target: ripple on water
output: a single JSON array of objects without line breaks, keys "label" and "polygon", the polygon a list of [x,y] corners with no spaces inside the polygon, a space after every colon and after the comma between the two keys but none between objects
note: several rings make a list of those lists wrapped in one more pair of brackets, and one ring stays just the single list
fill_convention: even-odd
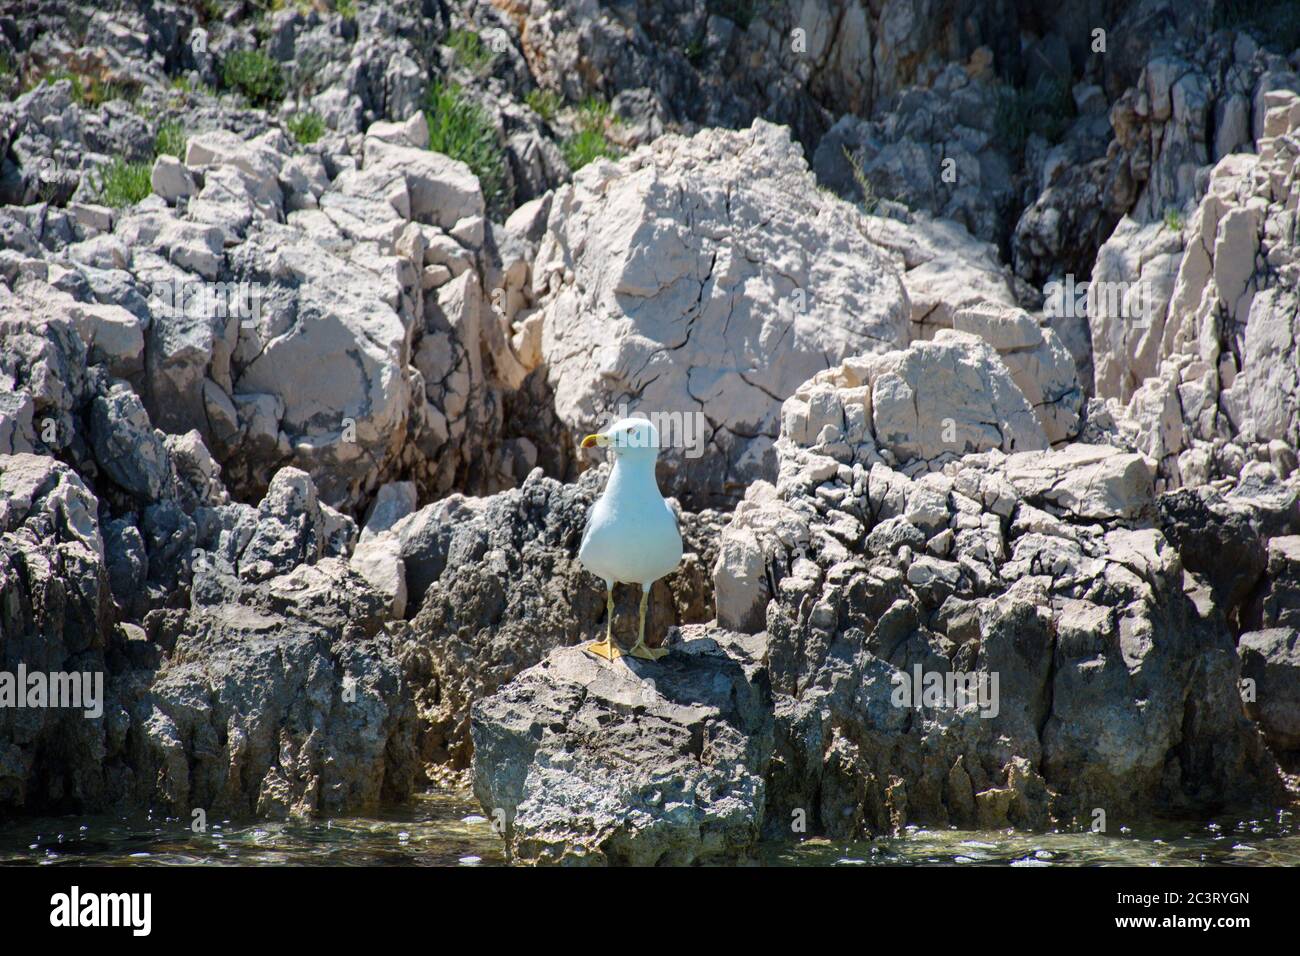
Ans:
[{"label": "ripple on water", "polygon": [[[0,825],[0,864],[219,865],[394,865],[493,866],[505,863],[501,843],[469,794],[441,791],[420,795],[408,805],[371,816],[276,822],[215,821],[205,833],[195,833],[180,818],[126,817],[58,818],[14,820]],[[758,861],[773,866],[964,866],[1215,865],[1258,866],[1300,865],[1300,837],[1291,814],[1283,811],[1274,819],[1124,826],[1117,833],[1067,832],[967,831],[909,827],[901,835],[845,844],[820,838],[763,846]]]}]

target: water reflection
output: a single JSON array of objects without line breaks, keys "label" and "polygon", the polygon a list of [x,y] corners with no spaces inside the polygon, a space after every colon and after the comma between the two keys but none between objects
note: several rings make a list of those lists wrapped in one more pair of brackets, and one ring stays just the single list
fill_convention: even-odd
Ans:
[{"label": "water reflection", "polygon": [[[416,797],[409,805],[371,817],[340,817],[327,820],[247,823],[213,822],[206,833],[192,833],[184,820],[112,817],[24,819],[0,823],[0,864],[80,865],[352,865],[496,866],[505,863],[500,842],[470,795],[453,792],[433,792]],[[759,863],[776,866],[887,866],[976,865],[1043,866],[1128,865],[1196,866],[1201,865],[1300,865],[1300,836],[1291,813],[1284,811],[1272,819],[1153,824],[1108,835],[1081,832],[1032,833],[935,830],[911,827],[901,835],[845,844],[815,838],[787,845],[767,844],[760,850]]]},{"label": "water reflection", "polygon": [[1283,810],[1271,820],[1213,821],[1206,823],[1153,823],[1108,834],[1085,832],[1032,833],[1011,831],[928,830],[911,826],[898,836],[846,844],[812,838],[794,845],[765,848],[764,861],[771,865],[910,866],[946,865],[1069,866],[1271,866],[1300,865],[1300,836],[1292,813]]}]

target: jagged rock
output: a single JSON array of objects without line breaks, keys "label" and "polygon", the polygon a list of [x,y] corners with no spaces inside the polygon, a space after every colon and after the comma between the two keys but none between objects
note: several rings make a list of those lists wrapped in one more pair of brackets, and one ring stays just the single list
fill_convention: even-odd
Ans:
[{"label": "jagged rock", "polygon": [[1083,395],[1071,354],[1051,328],[1036,321],[1025,310],[1003,306],[980,304],[957,310],[952,319],[954,329],[977,335],[995,348],[1010,372],[1013,380],[1033,409],[1049,442],[1054,444],[1077,436]]},{"label": "jagged rock", "polygon": [[1251,696],[1247,698],[1246,710],[1259,724],[1271,746],[1278,752],[1300,751],[1300,633],[1293,627],[1279,627],[1243,634],[1239,643],[1242,665],[1242,677],[1254,683]]},{"label": "jagged rock", "polygon": [[186,166],[177,158],[167,155],[162,155],[155,160],[151,173],[151,189],[170,204],[181,198],[188,198],[196,192],[196,186]]},{"label": "jagged rock", "polygon": [[742,861],[754,850],[765,808],[765,776],[772,748],[772,718],[765,663],[765,640],[702,626],[685,627],[668,658],[652,663],[626,658],[611,665],[575,648],[559,648],[473,709],[474,790],[486,813],[503,822],[510,851],[517,861],[538,864],[706,865]]},{"label": "jagged rock", "polygon": [[[1266,571],[1267,576],[1265,588],[1257,599],[1259,603],[1258,619],[1265,627],[1294,626],[1300,624],[1300,535],[1292,533],[1271,538],[1268,543]],[[1300,521],[1293,521],[1288,531],[1300,530]]]},{"label": "jagged rock", "polygon": [[349,521],[318,502],[310,477],[294,469],[280,471],[259,508],[236,504],[199,510],[200,538],[194,564],[191,608],[173,648],[147,684],[139,685],[128,708],[142,735],[133,759],[139,768],[151,768],[158,782],[150,800],[175,812],[192,808],[280,816],[354,810],[409,796],[416,775],[413,714],[398,655],[398,641],[382,629],[389,612],[384,599],[341,559],[355,530]]},{"label": "jagged rock", "polygon": [[1273,90],[1262,95],[1267,112],[1256,155],[1233,153],[1222,158],[1210,172],[1207,192],[1187,224],[1171,292],[1166,291],[1177,248],[1165,248],[1156,227],[1131,230],[1115,240],[1118,247],[1158,243],[1153,255],[1125,253],[1108,261],[1143,263],[1117,268],[1124,281],[1142,280],[1154,307],[1150,328],[1133,330],[1110,309],[1093,324],[1097,395],[1116,398],[1114,414],[1127,443],[1158,461],[1162,485],[1200,484],[1221,475],[1235,476],[1250,457],[1278,465],[1273,470],[1280,478],[1289,473],[1289,455],[1300,443],[1300,406],[1295,402],[1297,361],[1292,326],[1299,311],[1291,278],[1300,273],[1286,224],[1300,184],[1300,154],[1293,142],[1300,123],[1299,97],[1291,91]]},{"label": "jagged rock", "polygon": [[877,120],[861,118],[848,110],[820,140],[812,161],[819,181],[839,194],[870,207],[884,199],[962,224],[971,234],[987,242],[1000,242],[1008,229],[1007,217],[1012,207],[1014,192],[1010,152],[1013,146],[996,129],[999,90],[991,73],[974,78],[961,64],[951,63],[924,87],[912,87],[897,94],[894,108]]},{"label": "jagged rock", "polygon": [[[50,675],[63,673],[100,674],[100,694],[106,694],[105,660],[112,623],[109,583],[98,516],[98,502],[71,468],[46,456],[0,454],[0,593],[0,672],[15,676],[21,671]],[[10,699],[0,710],[0,806],[10,812],[59,804],[102,805],[105,793],[103,761],[116,747],[110,738],[122,729],[115,701],[101,695],[93,720],[84,715],[93,711],[89,697],[82,697],[86,707],[18,706]],[[15,690],[26,697],[26,683]],[[87,685],[82,692],[92,694],[94,685]]]},{"label": "jagged rock", "polygon": [[[542,305],[542,356],[554,389],[557,415],[570,431],[595,430],[601,414],[643,411],[671,417],[672,431],[659,425],[670,446],[661,455],[669,490],[695,502],[730,499],[736,486],[772,472],[780,399],[829,360],[906,344],[908,307],[901,283],[860,230],[852,209],[816,191],[798,150],[784,130],[758,120],[748,131],[705,131],[694,138],[666,137],[615,165],[594,162],[556,194],[533,272],[534,291]],[[696,442],[709,453],[694,458]]]},{"label": "jagged rock", "polygon": [[1086,520],[1134,519],[1150,515],[1154,505],[1151,467],[1140,455],[1123,453],[1113,447],[1072,444],[1058,450],[1011,455],[1005,461],[1005,475],[1023,500],[1063,514]]},{"label": "jagged rock", "polygon": [[145,502],[157,500],[171,479],[171,465],[164,442],[152,428],[148,415],[138,396],[124,383],[119,383],[93,402],[90,423],[90,437],[99,466],[122,488]]},{"label": "jagged rock", "polygon": [[937,330],[953,327],[953,313],[964,307],[984,304],[1014,306],[1016,302],[1006,267],[999,262],[996,246],[977,240],[959,224],[950,220],[930,219],[915,214],[905,222],[880,216],[869,219],[869,234],[874,242],[893,252],[900,258],[904,284],[911,304],[910,339],[932,339]]},{"label": "jagged rock", "polygon": [[843,464],[942,465],[942,461],[965,453],[997,449],[1004,451],[1047,448],[1047,438],[1034,413],[995,350],[980,337],[953,330],[939,330],[933,340],[913,342],[907,349],[851,358],[818,374],[798,388],[782,407],[782,434]]},{"label": "jagged rock", "polygon": [[1287,607],[1294,598],[1287,592],[1286,545],[1300,529],[1300,496],[1295,488],[1246,482],[1226,492],[1211,486],[1181,489],[1160,496],[1157,503],[1162,531],[1178,549],[1185,568],[1204,577],[1212,589],[1215,604],[1238,631],[1283,624],[1274,615],[1264,615],[1262,604],[1270,590],[1264,574],[1277,581],[1280,600],[1271,602],[1271,607]]},{"label": "jagged rock", "polygon": [[[400,541],[399,554],[405,565],[408,606],[415,610],[411,628],[422,654],[421,682],[416,698],[427,729],[422,753],[429,762],[464,768],[470,761],[469,705],[488,695],[556,648],[604,636],[605,585],[577,562],[577,552],[591,506],[599,495],[607,473],[604,467],[589,471],[576,483],[564,485],[534,470],[520,488],[477,500],[457,495],[428,506],[394,525],[390,533]],[[671,625],[704,621],[713,615],[710,576],[721,518],[711,512],[678,512],[686,550],[680,569],[654,584],[647,617],[647,643],[658,645]],[[638,625],[639,588],[616,586],[615,635],[629,646]]]},{"label": "jagged rock", "polygon": [[[758,625],[756,610],[765,605],[778,741],[769,780],[768,832],[774,837],[801,808],[833,839],[915,823],[1032,826],[1086,816],[1095,806],[1125,817],[1156,807],[1253,800],[1278,791],[1277,769],[1240,709],[1233,637],[1222,614],[1185,579],[1179,553],[1151,523],[1155,517],[1150,465],[1140,456],[1108,447],[1069,445],[1055,451],[970,454],[913,480],[879,463],[819,458],[814,434],[783,432],[781,479],[775,488],[756,483],[723,537],[737,553],[715,564],[715,591],[729,623]],[[924,682],[959,676],[970,697],[925,697]],[[944,556],[918,554],[945,531]]]}]

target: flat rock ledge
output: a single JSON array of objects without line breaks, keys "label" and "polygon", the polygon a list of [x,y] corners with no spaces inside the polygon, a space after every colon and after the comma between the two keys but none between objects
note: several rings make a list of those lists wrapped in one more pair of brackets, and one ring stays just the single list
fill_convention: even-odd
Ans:
[{"label": "flat rock ledge", "polygon": [[765,803],[765,778],[773,747],[773,720],[764,635],[745,635],[705,625],[689,625],[673,632],[673,652],[660,662],[624,658],[610,665],[575,647],[561,647],[488,698],[472,707],[473,788],[490,819],[502,826],[510,855],[520,863],[575,865],[676,865],[729,863],[748,858],[759,838]]}]

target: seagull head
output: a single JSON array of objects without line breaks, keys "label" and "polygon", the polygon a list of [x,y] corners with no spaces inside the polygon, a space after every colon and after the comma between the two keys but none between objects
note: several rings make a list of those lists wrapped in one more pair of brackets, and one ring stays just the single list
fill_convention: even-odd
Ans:
[{"label": "seagull head", "polygon": [[644,460],[653,463],[657,457],[659,449],[659,437],[657,429],[649,420],[638,418],[626,418],[614,423],[601,432],[585,436],[581,443],[581,448],[602,447],[609,448],[615,459]]}]

